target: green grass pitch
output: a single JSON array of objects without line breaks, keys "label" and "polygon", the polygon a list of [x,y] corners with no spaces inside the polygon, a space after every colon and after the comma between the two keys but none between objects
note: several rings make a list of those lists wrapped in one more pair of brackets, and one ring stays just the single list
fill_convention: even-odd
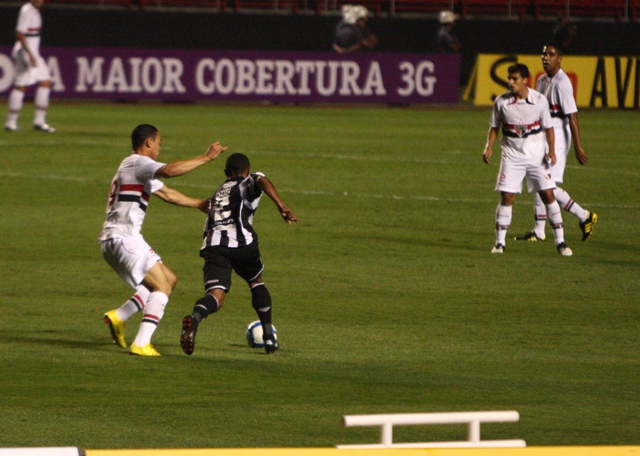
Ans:
[{"label": "green grass pitch", "polygon": [[[341,428],[344,414],[517,410],[521,416],[519,423],[483,425],[482,439],[524,438],[529,445],[639,444],[640,314],[640,230],[638,113],[611,110],[581,112],[582,141],[591,162],[583,168],[571,156],[564,187],[578,203],[601,216],[591,240],[583,244],[576,219],[564,212],[566,238],[575,255],[566,259],[557,254],[551,237],[545,243],[508,243],[505,255],[492,255],[494,213],[499,197],[492,192],[500,159],[497,145],[491,166],[481,161],[490,110],[198,105],[53,103],[48,119],[60,132],[50,135],[30,131],[31,106],[22,114],[23,133],[0,135],[0,446],[76,446],[92,449],[123,448],[309,447],[380,441],[377,428]],[[214,139],[251,158],[253,170],[265,172],[300,219],[299,226],[285,225],[267,197],[255,216],[282,349],[272,357],[246,346],[244,330],[255,317],[246,285],[236,277],[225,307],[201,326],[194,355],[184,356],[179,345],[181,321],[202,293],[200,248],[203,214],[152,200],[142,232],[180,279],[153,341],[163,358],[132,357],[112,343],[101,314],[126,302],[132,292],[103,261],[96,239],[102,225],[110,181],[121,160],[130,152],[130,132],[137,123],[154,123],[164,135],[161,160],[171,161],[199,155]],[[223,179],[224,157],[167,184],[191,196],[208,197]],[[396,441],[458,440],[467,438],[462,426],[397,427]],[[532,228],[532,197],[526,193],[517,198],[509,239]],[[134,315],[127,329],[128,343],[134,338],[140,318]]]}]

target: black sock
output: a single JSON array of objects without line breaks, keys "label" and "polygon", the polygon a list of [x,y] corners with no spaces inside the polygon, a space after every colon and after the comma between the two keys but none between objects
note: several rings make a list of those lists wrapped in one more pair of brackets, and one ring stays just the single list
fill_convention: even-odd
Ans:
[{"label": "black sock", "polygon": [[251,288],[252,298],[252,306],[256,311],[261,323],[263,330],[263,338],[270,338],[272,335],[272,305],[270,293],[264,284],[260,284]]},{"label": "black sock", "polygon": [[208,294],[204,297],[199,299],[196,303],[192,314],[195,319],[199,323],[206,318],[209,314],[214,313],[218,310],[219,306],[217,299],[211,294]]}]

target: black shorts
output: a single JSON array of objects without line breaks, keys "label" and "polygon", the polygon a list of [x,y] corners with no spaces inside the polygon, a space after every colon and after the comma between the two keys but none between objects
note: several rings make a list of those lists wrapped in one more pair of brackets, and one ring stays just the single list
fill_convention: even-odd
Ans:
[{"label": "black shorts", "polygon": [[205,260],[205,264],[203,268],[204,276],[204,284],[205,292],[207,293],[214,289],[218,288],[228,292],[231,286],[232,269],[235,272],[248,283],[258,279],[261,275],[264,268],[257,241],[247,246],[236,248],[232,248],[221,246],[211,246],[201,250],[200,255]]}]

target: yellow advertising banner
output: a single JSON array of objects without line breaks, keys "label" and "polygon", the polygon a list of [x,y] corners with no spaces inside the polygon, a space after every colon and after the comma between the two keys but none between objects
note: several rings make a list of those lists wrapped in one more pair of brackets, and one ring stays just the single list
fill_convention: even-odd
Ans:
[{"label": "yellow advertising banner", "polygon": [[[562,67],[573,83],[575,96],[578,107],[634,109],[640,108],[640,57],[625,57],[565,56],[562,61]],[[531,76],[528,84],[535,89],[537,79],[544,74],[540,55],[513,55],[479,54],[469,85],[474,85],[475,98],[474,102],[475,106],[491,106],[495,98],[507,91],[507,68],[515,62],[525,63],[529,68]]]}]

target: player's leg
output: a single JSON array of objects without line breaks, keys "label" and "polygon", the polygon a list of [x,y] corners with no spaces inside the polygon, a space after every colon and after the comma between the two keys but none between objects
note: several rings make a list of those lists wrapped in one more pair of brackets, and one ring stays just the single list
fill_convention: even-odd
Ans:
[{"label": "player's leg", "polygon": [[516,195],[522,191],[522,183],[526,175],[526,169],[522,164],[518,164],[507,161],[503,158],[501,162],[496,184],[495,191],[501,193],[501,200],[495,212],[495,243],[491,253],[503,253],[506,246],[506,235],[512,219],[512,208]]},{"label": "player's leg", "polygon": [[546,207],[539,195],[535,192],[534,199],[534,219],[535,223],[532,231],[520,237],[517,237],[516,240],[531,241],[544,241],[546,237],[545,231],[547,219],[547,212]]},{"label": "player's leg", "polygon": [[42,75],[40,76],[45,76],[45,70],[46,72],[46,80],[39,81],[35,96],[35,112],[33,125],[35,130],[53,134],[57,130],[47,124],[46,119],[47,111],[49,106],[49,102],[52,84],[48,78],[49,76],[44,60],[41,61],[45,68],[40,68],[40,61],[38,69]]},{"label": "player's leg", "polygon": [[191,314],[184,317],[182,323],[182,329],[180,343],[182,349],[187,355],[191,355],[195,348],[195,339],[200,323],[213,313],[217,312],[224,304],[224,300],[226,296],[226,291],[220,288],[215,288],[209,292],[203,297],[197,300]]},{"label": "player's leg", "polygon": [[506,243],[506,235],[512,219],[512,214],[513,204],[515,200],[515,193],[503,192],[501,194],[501,200],[496,210],[495,217],[495,244],[492,250],[492,253],[503,253]]},{"label": "player's leg", "polygon": [[553,189],[538,190],[538,194],[539,194],[546,207],[547,213],[547,217],[554,233],[556,247],[559,253],[564,256],[571,256],[573,251],[565,244],[563,223],[560,206],[555,199]]},{"label": "player's leg", "polygon": [[125,323],[131,316],[144,308],[151,292],[144,285],[140,285],[132,297],[120,307],[104,314],[104,322],[109,325],[114,342],[122,348],[127,348],[125,337]]},{"label": "player's leg", "polygon": [[182,323],[182,329],[180,343],[182,349],[187,355],[191,355],[195,348],[195,339],[200,323],[210,315],[218,311],[224,304],[225,298],[231,286],[232,263],[231,256],[233,249],[217,246],[201,250],[201,255],[205,261],[203,273],[205,296],[197,300],[191,314],[184,317]]},{"label": "player's leg", "polygon": [[28,55],[24,50],[20,50],[14,60],[16,74],[13,88],[8,98],[8,114],[5,126],[5,130],[10,131],[17,131],[18,127],[17,123],[23,104],[25,94],[27,87],[36,83],[35,70],[31,66]]},{"label": "player's leg", "polygon": [[23,106],[23,102],[26,89],[26,87],[20,87],[14,86],[8,98],[8,112],[7,119],[5,125],[5,130],[13,132],[18,130],[18,126],[17,124],[20,113]]},{"label": "player's leg", "polygon": [[159,356],[160,354],[155,350],[151,344],[151,339],[157,327],[163,316],[172,291],[177,283],[177,278],[173,272],[165,265],[162,262],[158,261],[148,270],[144,277],[143,284],[151,290],[145,306],[141,324],[135,339],[131,347],[130,352],[132,354],[147,356]]},{"label": "player's leg", "polygon": [[258,316],[263,330],[263,339],[265,343],[265,349],[268,354],[273,353],[279,349],[279,345],[274,336],[272,326],[272,303],[271,296],[261,277],[260,277],[249,283],[252,296],[252,305]]},{"label": "player's leg", "polygon": [[545,206],[547,213],[547,218],[554,232],[555,242],[558,252],[564,256],[571,256],[572,252],[566,244],[564,238],[564,232],[562,216],[560,207],[554,196],[554,191],[556,187],[555,181],[551,177],[550,166],[546,161],[541,164],[533,163],[527,165],[526,175],[529,193],[538,193]]},{"label": "player's leg", "polygon": [[585,241],[591,236],[593,229],[593,224],[597,223],[598,215],[586,210],[576,203],[565,190],[558,187],[554,191],[554,195],[561,208],[577,217],[579,221],[579,225],[583,234],[582,240]]}]

